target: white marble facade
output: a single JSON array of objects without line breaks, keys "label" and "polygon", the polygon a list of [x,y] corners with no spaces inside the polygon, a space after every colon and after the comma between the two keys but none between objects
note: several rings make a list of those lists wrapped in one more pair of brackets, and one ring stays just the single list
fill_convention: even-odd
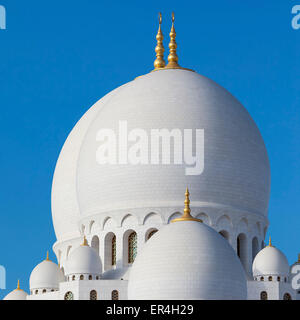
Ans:
[{"label": "white marble facade", "polygon": [[[255,257],[260,254],[260,265],[268,264],[270,251],[264,241],[269,224],[268,207],[270,188],[270,167],[266,148],[257,126],[241,103],[226,90],[211,80],[193,71],[177,68],[164,68],[140,77],[114,90],[101,99],[85,113],[70,133],[60,153],[53,178],[52,195],[52,217],[57,240],[53,246],[59,266],[46,259],[31,274],[29,300],[43,299],[48,300],[122,300],[138,298],[134,288],[146,297],[167,298],[163,287],[152,296],[146,294],[151,282],[149,274],[159,275],[159,271],[150,265],[157,266],[149,257],[160,259],[159,265],[174,292],[180,292],[180,283],[176,281],[175,265],[168,265],[165,256],[171,252],[186,260],[186,250],[191,261],[181,260],[189,277],[195,279],[199,287],[181,288],[187,294],[171,296],[172,298],[207,299],[299,299],[299,294],[292,286],[291,274],[287,270],[283,276],[278,264],[287,262],[284,255],[276,250],[271,280],[267,270],[255,275],[253,263]],[[99,129],[107,128],[117,133],[119,122],[127,120],[128,130],[142,127],[145,131],[155,129],[204,130],[204,171],[199,175],[186,175],[186,164],[146,164],[134,165],[126,163],[99,165],[95,159],[98,146],[97,133]],[[197,244],[183,240],[184,246],[172,247],[181,236],[179,222],[175,229],[170,222],[182,215],[185,186],[190,188],[191,214],[195,217],[201,219],[205,225],[195,227],[198,222],[182,223],[182,231],[202,242]],[[222,265],[210,275],[207,265],[199,263],[205,259],[213,265],[212,257],[221,262],[208,252],[214,252],[216,243],[221,248],[219,254],[227,263],[228,278],[222,282]],[[159,245],[153,245],[174,229],[176,233],[169,251],[157,252]],[[27,296],[18,288],[8,295],[5,299],[23,299]],[[141,270],[134,263],[140,259],[145,271],[145,279],[140,278]],[[214,234],[205,248],[204,234]],[[42,281],[47,274],[48,282]],[[203,272],[198,278],[197,272]],[[217,281],[221,290],[217,290]]]}]

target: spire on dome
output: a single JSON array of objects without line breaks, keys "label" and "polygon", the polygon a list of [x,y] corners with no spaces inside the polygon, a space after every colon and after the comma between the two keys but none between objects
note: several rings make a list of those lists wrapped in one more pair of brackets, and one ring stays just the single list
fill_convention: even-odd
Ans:
[{"label": "spire on dome", "polygon": [[169,51],[170,51],[168,57],[168,65],[165,67],[170,68],[180,68],[179,64],[178,63],[178,58],[176,50],[177,49],[176,38],[176,34],[174,25],[175,17],[174,12],[172,12],[172,25],[171,30],[169,36],[170,36]]},{"label": "spire on dome", "polygon": [[49,251],[47,251],[46,260],[46,261],[50,261],[49,256]]},{"label": "spire on dome", "polygon": [[156,34],[157,45],[155,49],[156,55],[156,59],[154,62],[154,64],[155,70],[160,69],[165,67],[164,55],[163,38],[163,34],[161,30],[162,16],[160,12],[159,15],[159,26],[157,36]]},{"label": "spire on dome", "polygon": [[190,204],[189,194],[190,195],[188,188],[187,186],[185,194],[185,199],[184,203],[185,205],[184,210],[184,214],[180,217],[173,220],[171,222],[187,221],[191,221],[204,222],[200,219],[195,218],[189,213],[191,212],[189,204]]},{"label": "spire on dome", "polygon": [[298,263],[300,263],[300,252],[298,255]]},{"label": "spire on dome", "polygon": [[83,243],[82,242],[81,246],[88,246],[88,244],[85,234],[84,236]]},{"label": "spire on dome", "polygon": [[20,280],[18,280],[17,285],[16,291],[17,290],[21,290],[20,287]]},{"label": "spire on dome", "polygon": [[271,235],[269,238],[269,242],[268,246],[271,247],[273,246],[271,240]]}]

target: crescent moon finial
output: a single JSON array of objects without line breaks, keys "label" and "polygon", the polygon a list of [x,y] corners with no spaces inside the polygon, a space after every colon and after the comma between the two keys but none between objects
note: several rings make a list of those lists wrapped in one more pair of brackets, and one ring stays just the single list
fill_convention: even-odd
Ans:
[{"label": "crescent moon finial", "polygon": [[164,55],[163,38],[163,34],[161,29],[162,17],[161,13],[160,11],[158,16],[159,18],[159,25],[158,32],[156,36],[157,44],[155,49],[156,55],[156,59],[154,62],[154,70],[158,70],[164,68],[165,66]]}]

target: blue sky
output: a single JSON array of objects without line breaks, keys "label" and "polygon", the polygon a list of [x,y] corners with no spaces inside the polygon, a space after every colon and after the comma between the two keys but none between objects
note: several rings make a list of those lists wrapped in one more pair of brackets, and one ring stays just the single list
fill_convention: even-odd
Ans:
[{"label": "blue sky", "polygon": [[152,69],[157,28],[157,12],[162,11],[164,22],[165,46],[167,48],[171,11],[175,10],[178,51],[181,65],[191,68],[221,84],[240,100],[248,110],[260,129],[266,144],[271,164],[272,183],[269,213],[270,227],[268,233],[272,235],[274,245],[283,250],[291,263],[295,262],[300,248],[299,238],[300,216],[300,128],[299,67],[300,31],[291,28],[291,8],[300,1],[269,0],[161,1],[103,1],[99,0],[73,1],[60,0],[42,1],[0,0],[7,10],[7,30],[0,30],[0,129],[1,139],[0,168],[1,172],[0,199],[0,265],[5,265],[7,272],[7,291],[0,291],[0,298],[16,286],[17,279],[21,280],[22,287],[28,290],[28,280],[32,268],[45,257],[55,240],[51,217],[50,201],[52,177],[59,152],[69,132],[87,109],[109,91]]}]

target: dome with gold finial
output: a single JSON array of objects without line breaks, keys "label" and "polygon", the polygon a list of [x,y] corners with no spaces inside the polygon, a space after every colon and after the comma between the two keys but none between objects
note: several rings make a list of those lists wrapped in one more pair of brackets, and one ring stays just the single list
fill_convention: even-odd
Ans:
[{"label": "dome with gold finial", "polygon": [[288,261],[286,257],[279,249],[272,245],[271,238],[270,236],[269,240],[269,244],[258,253],[254,259],[252,269],[254,278],[255,277],[272,276],[287,277],[289,273],[289,269],[290,269]]},{"label": "dome with gold finial", "polygon": [[227,240],[210,227],[192,217],[189,211],[189,194],[187,189],[184,213],[182,217],[165,226],[152,236],[145,245],[133,264],[129,277],[128,290],[128,298],[135,300],[206,300],[223,300],[246,299],[247,295],[246,277],[240,261]]},{"label": "dome with gold finial", "polygon": [[82,244],[71,252],[66,265],[66,275],[69,280],[77,280],[90,279],[88,278],[95,279],[100,279],[100,275],[102,272],[102,263],[100,258],[98,254],[95,249],[89,246],[85,235]]},{"label": "dome with gold finial", "polygon": [[[268,157],[264,142],[256,125],[243,105],[230,93],[211,79],[185,68],[177,53],[177,47],[180,43],[175,31],[175,20],[173,15],[171,22],[168,64],[163,68],[163,25],[160,17],[156,48],[157,70],[141,76],[110,92],[87,111],[71,132],[64,145],[58,159],[53,179],[52,194],[52,208],[53,222],[57,238],[54,250],[63,252],[63,263],[68,263],[66,249],[78,241],[83,233],[89,234],[91,229],[97,228],[101,229],[109,218],[117,225],[121,225],[127,215],[132,215],[139,223],[151,212],[160,212],[164,221],[169,222],[169,217],[181,207],[182,190],[188,185],[192,191],[194,215],[204,213],[217,215],[222,212],[228,213],[233,222],[233,229],[238,228],[240,220],[247,215],[248,221],[258,222],[263,229],[268,223],[267,217],[270,186],[270,172]],[[191,150],[199,150],[199,160],[203,157],[203,163],[194,163],[194,154],[188,159],[184,157],[184,147],[178,161],[174,159],[172,145],[170,154],[166,149],[166,158],[161,154],[152,158],[151,134],[164,129],[169,132],[171,142],[173,133],[180,132],[182,139],[191,132],[193,137],[202,132],[204,144],[193,138]],[[97,157],[105,146],[105,137],[101,136],[104,131],[113,133],[113,142],[109,145],[115,147],[109,154],[111,158],[99,161]],[[133,148],[137,130],[142,129],[148,139],[148,143],[143,141],[145,159]],[[126,254],[120,256],[126,266]],[[148,71],[154,69],[149,62]],[[173,228],[179,228],[175,222]],[[101,257],[105,262],[104,253]]]},{"label": "dome with gold finial", "polygon": [[18,279],[17,288],[4,297],[3,301],[4,300],[26,300],[28,295],[25,291],[20,288],[20,282]]},{"label": "dome with gold finial", "polygon": [[58,265],[49,259],[49,253],[47,250],[47,255],[45,260],[44,260],[35,267],[31,273],[30,278],[30,289],[34,294],[34,292],[38,293],[38,292],[42,291],[46,292],[59,289],[59,284],[63,279],[62,273]]}]

